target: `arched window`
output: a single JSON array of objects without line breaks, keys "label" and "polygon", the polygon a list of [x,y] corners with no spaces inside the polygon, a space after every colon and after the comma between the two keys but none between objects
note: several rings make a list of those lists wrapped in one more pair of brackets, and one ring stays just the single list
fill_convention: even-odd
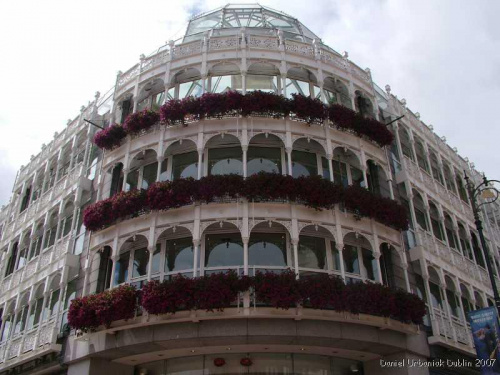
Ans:
[{"label": "arched window", "polygon": [[[190,277],[193,275],[194,267],[194,248],[193,239],[190,232],[183,227],[174,229],[170,228],[161,233],[156,243],[156,247],[152,257],[151,272],[153,279],[169,278],[175,275],[180,274],[186,275]],[[200,265],[200,256],[201,250],[199,247],[198,252],[198,262],[197,269]]]},{"label": "arched window", "polygon": [[436,153],[431,149],[429,149],[429,157],[431,165],[431,169],[433,178],[444,186],[444,179],[439,166],[439,162]]},{"label": "arched window", "polygon": [[[293,177],[310,176],[319,175],[317,174],[323,175],[323,167],[322,158],[325,158],[327,170],[328,168],[328,163],[324,149],[317,141],[311,140],[307,141],[306,139],[302,138],[294,142],[292,154],[292,173]],[[325,175],[329,177],[329,172]]]},{"label": "arched window", "polygon": [[[255,227],[250,236],[248,247],[248,253],[250,273],[251,275],[255,274],[257,269],[262,271],[267,270],[282,269],[288,266],[288,260],[286,234],[282,226],[272,223],[271,230],[275,231],[280,230],[280,233],[275,232],[271,233],[267,232],[270,229],[266,222]],[[266,232],[260,232],[260,230],[264,230],[265,228]]]},{"label": "arched window", "polygon": [[441,289],[440,284],[440,280],[436,270],[429,267],[428,272],[429,270],[429,283],[432,305],[432,307],[438,309],[443,310],[443,298]]},{"label": "arched window", "polygon": [[281,81],[279,78],[280,74],[279,69],[275,66],[271,64],[260,62],[258,62],[251,65],[248,69],[246,77],[246,92],[249,92],[257,90],[265,92],[279,93],[281,87]]},{"label": "arched window", "polygon": [[147,278],[149,260],[148,241],[143,235],[137,235],[128,239],[121,247],[119,258],[115,264],[115,276],[114,285],[118,285],[128,281],[140,289]]},{"label": "arched window", "polygon": [[210,91],[216,93],[220,93],[233,90],[240,91],[242,90],[242,78],[239,67],[235,64],[231,63],[221,63],[212,67],[209,72],[210,78],[209,82],[210,86]]},{"label": "arched window", "polygon": [[413,204],[416,218],[418,225],[424,229],[424,230],[429,231],[430,228],[428,224],[428,220],[427,218],[425,205],[423,200],[421,196],[418,192],[414,191],[413,196]]},{"label": "arched window", "polygon": [[110,288],[112,268],[113,264],[111,258],[111,249],[109,246],[105,246],[101,252],[99,253],[100,257],[98,274],[96,290],[96,294]]},{"label": "arched window", "polygon": [[27,320],[27,331],[39,325],[42,314],[43,306],[43,285],[39,285],[35,290],[36,291],[32,300],[34,301]]},{"label": "arched window", "polygon": [[344,239],[344,248],[342,253],[344,260],[344,267],[346,274],[346,282],[351,282],[355,279],[359,279],[360,275],[362,279],[366,279],[380,282],[378,275],[378,263],[374,256],[370,243],[365,237],[352,233],[348,233]]},{"label": "arched window", "polygon": [[449,307],[450,310],[452,315],[457,318],[461,319],[462,317],[462,313],[460,307],[460,303],[459,298],[456,293],[455,290],[455,286],[453,282],[450,278],[449,276],[445,276],[446,290],[446,294]]},{"label": "arched window", "polygon": [[39,255],[42,247],[43,231],[43,224],[41,221],[37,226],[31,240],[30,253],[28,257],[28,261],[35,257]]},{"label": "arched window", "polygon": [[466,189],[465,189],[463,181],[461,177],[457,172],[455,176],[456,180],[456,183],[458,190],[460,198],[466,203],[468,203],[468,199]]},{"label": "arched window", "polygon": [[476,233],[471,232],[471,237],[473,250],[474,254],[477,264],[484,268],[485,268],[485,261],[483,256],[483,252],[480,247],[478,240],[475,234]]},{"label": "arched window", "polygon": [[7,276],[13,273],[15,269],[17,259],[18,251],[18,242],[16,241],[12,246],[9,258],[6,269],[5,276]]},{"label": "arched window", "polygon": [[45,237],[45,241],[43,245],[43,249],[45,249],[53,245],[54,245],[56,238],[58,222],[58,215],[56,211],[54,211],[51,215],[49,220],[48,223],[48,229],[46,230]]},{"label": "arched window", "polygon": [[16,320],[14,324],[13,333],[13,337],[17,336],[18,335],[22,332],[23,332],[26,326],[27,317],[28,313],[29,305],[28,307],[29,297],[29,292],[26,292],[24,296],[21,298],[20,303],[21,308],[16,315]]},{"label": "arched window", "polygon": [[425,150],[422,142],[419,138],[415,137],[414,142],[416,154],[418,164],[421,169],[428,173],[430,173],[429,167],[427,161]]},{"label": "arched window", "polygon": [[446,233],[447,235],[449,246],[456,250],[459,250],[458,240],[455,232],[453,222],[451,218],[448,214],[444,214]]},{"label": "arched window", "polygon": [[444,234],[439,212],[435,204],[429,201],[429,211],[431,220],[432,228],[433,233],[436,238],[442,241],[444,241]]},{"label": "arched window", "polygon": [[163,80],[157,78],[147,82],[140,90],[137,100],[137,112],[146,109],[151,109],[155,111],[158,111],[160,107],[164,104],[165,100],[165,86]]},{"label": "arched window", "polygon": [[74,206],[73,202],[67,202],[64,208],[63,214],[63,218],[61,219],[60,228],[60,236],[61,238],[65,237],[70,233],[73,221]]},{"label": "arched window", "polygon": [[458,226],[459,238],[462,250],[465,256],[471,260],[473,260],[473,257],[471,248],[469,240],[467,236],[467,233],[464,227],[461,223],[458,223]]},{"label": "arched window", "polygon": [[454,179],[452,175],[451,170],[448,164],[444,162],[443,163],[443,168],[446,186],[448,190],[456,194],[457,193],[455,188]]},{"label": "arched window", "polygon": [[346,85],[340,80],[336,78],[331,77],[327,77],[324,81],[324,90],[327,102],[331,104],[340,104],[348,108],[352,108],[352,102]]},{"label": "arched window", "polygon": [[198,153],[195,142],[188,140],[183,140],[181,141],[177,141],[170,145],[165,152],[165,157],[161,166],[160,181],[173,180],[181,178],[192,178],[197,179],[198,175]]},{"label": "arched window", "polygon": [[130,165],[130,170],[127,175],[126,191],[137,189],[146,189],[153,184],[156,180],[158,168],[158,164],[156,152],[153,150],[149,149],[138,153],[133,159]]},{"label": "arched window", "polygon": [[247,174],[248,176],[262,172],[282,174],[285,165],[284,154],[284,144],[276,135],[258,134],[251,139],[247,153]]},{"label": "arched window", "polygon": [[208,161],[207,166],[207,175],[243,174],[243,153],[240,142],[235,136],[229,135],[218,135],[209,140],[206,147],[206,156]]},{"label": "arched window", "polygon": [[0,342],[4,342],[8,340],[12,332],[14,315],[14,309],[15,301],[13,300],[9,303],[9,307],[7,309],[7,313],[4,314],[4,316],[3,321],[4,319],[3,328],[1,335]]},{"label": "arched window", "polygon": [[122,163],[118,163],[112,168],[111,172],[110,197],[111,197],[122,190],[123,184],[123,180],[124,176],[123,171],[123,165]]},{"label": "arched window", "polygon": [[236,268],[243,265],[243,245],[240,233],[225,233],[223,234],[207,234],[205,238],[205,268],[207,269]]},{"label": "arched window", "polygon": [[356,109],[363,117],[374,118],[374,114],[373,105],[371,101],[366,94],[358,90],[355,93],[356,97],[355,99]]},{"label": "arched window", "polygon": [[288,98],[292,98],[292,94],[299,94],[305,96],[309,96],[313,98],[321,98],[321,94],[315,75],[310,71],[304,68],[300,67],[296,67],[288,70],[287,74],[286,83],[286,95]]},{"label": "arched window", "polygon": [[404,126],[400,125],[399,124],[398,131],[403,155],[407,157],[411,160],[414,161],[415,159],[411,145],[411,140],[408,132]]}]

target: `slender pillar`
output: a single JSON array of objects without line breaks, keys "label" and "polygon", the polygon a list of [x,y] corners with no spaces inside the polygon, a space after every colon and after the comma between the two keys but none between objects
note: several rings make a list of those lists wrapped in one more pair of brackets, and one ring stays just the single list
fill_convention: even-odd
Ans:
[{"label": "slender pillar", "polygon": [[243,246],[243,252],[244,258],[243,262],[244,268],[244,274],[245,276],[248,275],[249,267],[249,263],[248,265],[249,260],[248,247],[249,242],[249,238],[248,237],[244,237],[242,238]]},{"label": "slender pillar", "polygon": [[199,271],[198,267],[200,255],[200,241],[198,240],[193,240],[194,259],[193,264],[193,277],[195,277],[199,276]]},{"label": "slender pillar", "polygon": [[247,176],[247,155],[248,147],[249,146],[245,145],[243,147],[242,145],[243,159],[243,177],[246,178]]},{"label": "slender pillar", "polygon": [[295,272],[297,279],[299,276],[299,271],[298,252],[298,245],[299,239],[297,238],[298,239],[293,239],[291,240],[293,249],[294,259],[294,264]]}]

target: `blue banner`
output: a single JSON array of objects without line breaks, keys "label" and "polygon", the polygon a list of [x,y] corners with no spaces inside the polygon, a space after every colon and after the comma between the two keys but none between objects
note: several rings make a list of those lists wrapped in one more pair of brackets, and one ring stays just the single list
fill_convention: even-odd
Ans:
[{"label": "blue banner", "polygon": [[500,344],[500,330],[497,311],[495,307],[490,307],[482,309],[471,311],[468,314],[472,333],[477,355],[476,366],[481,369],[481,374],[493,375],[500,374],[500,364],[499,360]]}]

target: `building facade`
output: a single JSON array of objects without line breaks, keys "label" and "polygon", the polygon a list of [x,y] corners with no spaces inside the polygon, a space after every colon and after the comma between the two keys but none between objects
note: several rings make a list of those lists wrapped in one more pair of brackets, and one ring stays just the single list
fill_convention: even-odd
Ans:
[{"label": "building facade", "polygon": [[[123,73],[119,71],[114,89],[83,107],[79,115],[18,173],[10,202],[0,212],[2,261],[0,288],[1,325],[0,373],[41,373],[97,374],[106,372],[130,374],[219,373],[246,372],[277,373],[374,374],[479,373],[477,369],[411,368],[381,368],[379,360],[475,359],[475,352],[466,312],[493,304],[490,283],[463,178],[464,169],[477,183],[481,177],[471,164],[441,138],[386,87],[384,91],[373,82],[368,68],[364,70],[323,43],[297,19],[259,5],[230,5],[192,18],[182,40],[171,41]],[[139,311],[134,318],[79,335],[66,324],[70,300],[130,283],[139,289],[150,280],[166,281],[179,274],[192,278],[232,270],[239,275],[255,276],[260,271],[282,272],[290,269],[300,278],[312,275],[336,275],[349,285],[360,282],[379,283],[420,295],[428,310],[422,326],[380,317],[298,307],[286,310],[260,305],[252,292],[241,293],[236,304],[221,311],[190,310],[156,316]],[[121,191],[148,190],[157,182],[231,174],[249,178],[261,171],[296,178],[316,175],[345,188],[355,185],[368,189],[374,196],[394,199],[407,208],[410,229],[403,232],[374,218],[362,217],[341,205],[319,211],[298,201],[221,199],[138,213],[91,232],[82,224],[85,207],[111,198]],[[99,127],[125,123],[129,115],[148,109],[158,110],[167,101],[236,90],[245,96],[258,90],[288,97],[297,94],[350,108],[365,118],[379,121],[391,131],[395,141],[384,147],[355,132],[341,130],[329,120],[320,124],[293,116],[218,116],[194,119],[178,124],[158,124],[127,136],[114,148],[102,151],[91,141]],[[500,236],[497,205],[485,205],[482,212],[490,257],[498,281]]]}]

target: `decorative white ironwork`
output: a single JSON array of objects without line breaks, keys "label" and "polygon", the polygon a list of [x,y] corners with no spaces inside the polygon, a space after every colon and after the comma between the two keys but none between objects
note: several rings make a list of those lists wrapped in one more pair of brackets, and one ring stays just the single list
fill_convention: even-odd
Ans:
[{"label": "decorative white ironwork", "polygon": [[221,38],[211,38],[209,41],[209,50],[218,50],[235,49],[239,47],[239,37],[225,37]]},{"label": "decorative white ironwork", "polygon": [[173,58],[177,58],[184,57],[201,53],[202,46],[201,41],[194,41],[196,42],[192,42],[179,45],[175,46],[173,50]]},{"label": "decorative white ironwork", "polygon": [[22,353],[33,350],[36,337],[36,330],[33,330],[35,331],[30,332],[25,335],[24,343],[23,344]]},{"label": "decorative white ironwork", "polygon": [[308,56],[314,56],[314,47],[310,44],[292,41],[290,40],[286,40],[285,45],[285,50],[290,53]]},{"label": "decorative white ironwork", "polygon": [[250,48],[261,49],[273,50],[277,50],[279,47],[279,39],[274,37],[269,37],[255,36],[251,35],[248,39],[248,44]]}]

